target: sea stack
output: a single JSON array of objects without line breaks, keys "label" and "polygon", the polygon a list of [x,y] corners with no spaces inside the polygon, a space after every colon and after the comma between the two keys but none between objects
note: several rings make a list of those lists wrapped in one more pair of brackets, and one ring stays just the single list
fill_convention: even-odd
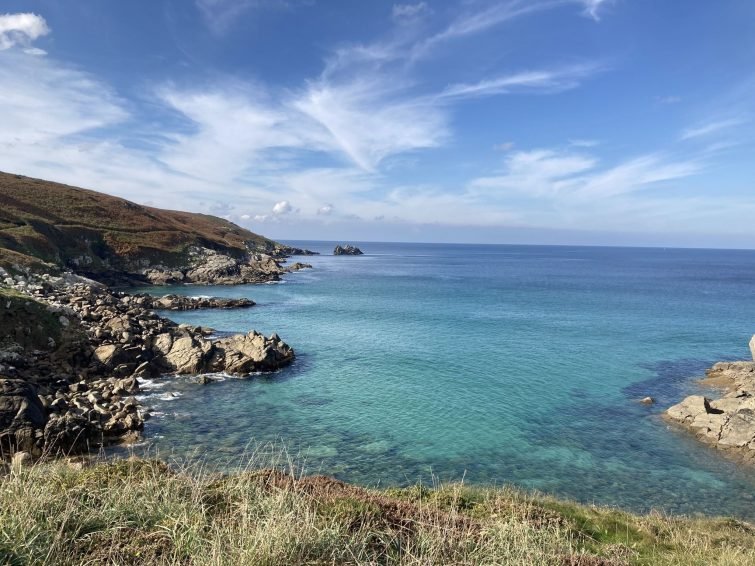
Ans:
[{"label": "sea stack", "polygon": [[363,255],[363,253],[358,247],[346,244],[348,245],[343,245],[345,246],[337,245],[334,250],[333,255]]}]

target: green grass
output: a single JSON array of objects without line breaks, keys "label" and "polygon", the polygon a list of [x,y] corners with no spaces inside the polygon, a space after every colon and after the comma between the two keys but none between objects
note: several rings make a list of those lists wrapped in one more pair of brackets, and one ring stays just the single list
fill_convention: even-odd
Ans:
[{"label": "green grass", "polygon": [[60,343],[63,330],[58,315],[50,311],[47,306],[22,293],[10,288],[0,286],[0,346],[16,344],[28,351],[39,349],[44,350],[50,350],[50,337],[54,340],[56,344]]},{"label": "green grass", "polygon": [[299,477],[279,471],[251,467],[231,475],[216,475],[197,466],[177,471],[156,460],[120,460],[84,466],[58,461],[8,471],[0,479],[0,563],[9,564],[376,564],[554,564],[593,565],[626,564],[699,565],[755,564],[755,531],[750,525],[729,519],[695,519],[654,514],[640,516],[612,509],[590,507],[506,488],[488,489],[456,485],[385,490],[367,490],[324,477]]}]

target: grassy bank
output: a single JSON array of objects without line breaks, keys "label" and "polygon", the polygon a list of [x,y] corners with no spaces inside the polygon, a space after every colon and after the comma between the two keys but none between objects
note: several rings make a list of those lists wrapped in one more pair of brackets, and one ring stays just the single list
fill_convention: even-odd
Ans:
[{"label": "grassy bank", "polygon": [[755,564],[755,528],[735,520],[670,518],[658,515],[639,516],[613,510],[585,506],[507,489],[482,489],[453,485],[430,489],[419,487],[381,491],[367,490],[322,477],[296,478],[289,474],[267,470],[250,470],[231,475],[217,475],[195,468],[178,472],[155,460],[124,460],[86,465],[61,461],[5,470],[0,482],[0,563],[9,564],[435,564],[557,564],[582,565],[639,564]]}]

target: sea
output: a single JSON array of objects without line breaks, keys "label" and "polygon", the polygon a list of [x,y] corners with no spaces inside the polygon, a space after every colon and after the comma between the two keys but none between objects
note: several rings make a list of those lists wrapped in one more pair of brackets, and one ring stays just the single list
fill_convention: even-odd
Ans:
[{"label": "sea", "polygon": [[[312,263],[312,268],[288,275],[276,285],[153,287],[147,292],[251,298],[258,304],[250,309],[163,313],[177,322],[212,327],[219,334],[258,331],[278,334],[296,350],[296,363],[278,372],[241,379],[227,377],[203,386],[190,378],[164,378],[147,385],[142,400],[153,414],[145,429],[145,442],[131,450],[179,460],[200,459],[206,466],[239,467],[267,447],[277,447],[305,473],[324,474],[371,487],[462,482],[471,485],[510,485],[585,502],[639,511],[732,516],[755,520],[755,469],[737,463],[660,418],[665,409],[692,393],[716,394],[698,381],[715,361],[749,359],[748,341],[755,332],[755,251],[732,250],[351,242],[365,251],[363,256],[332,256],[334,242],[286,242],[322,253],[318,256],[291,259]],[[638,401],[648,395],[657,401],[648,407]]]}]

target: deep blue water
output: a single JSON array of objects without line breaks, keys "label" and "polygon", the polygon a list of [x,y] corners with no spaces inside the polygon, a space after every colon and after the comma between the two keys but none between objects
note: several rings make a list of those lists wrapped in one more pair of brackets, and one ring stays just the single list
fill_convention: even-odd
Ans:
[{"label": "deep blue water", "polygon": [[[153,292],[251,297],[259,304],[251,310],[169,313],[174,320],[213,327],[219,331],[278,333],[298,351],[295,365],[275,374],[202,386],[174,378],[145,402],[164,415],[149,421],[145,434],[160,453],[191,454],[217,461],[242,454],[251,441],[284,443],[306,460],[307,469],[372,486],[414,483],[432,478],[491,484],[509,483],[587,501],[640,510],[658,508],[673,512],[731,514],[754,519],[755,470],[739,467],[659,419],[663,409],[698,389],[696,379],[715,360],[747,358],[749,337],[755,332],[755,251],[363,243],[364,257],[305,257],[315,268],[288,276],[283,284],[234,287],[159,288]],[[334,243],[294,242],[329,255]],[[659,401],[649,408],[636,401],[649,394]],[[179,391],[181,397],[166,402],[165,391]]]}]

